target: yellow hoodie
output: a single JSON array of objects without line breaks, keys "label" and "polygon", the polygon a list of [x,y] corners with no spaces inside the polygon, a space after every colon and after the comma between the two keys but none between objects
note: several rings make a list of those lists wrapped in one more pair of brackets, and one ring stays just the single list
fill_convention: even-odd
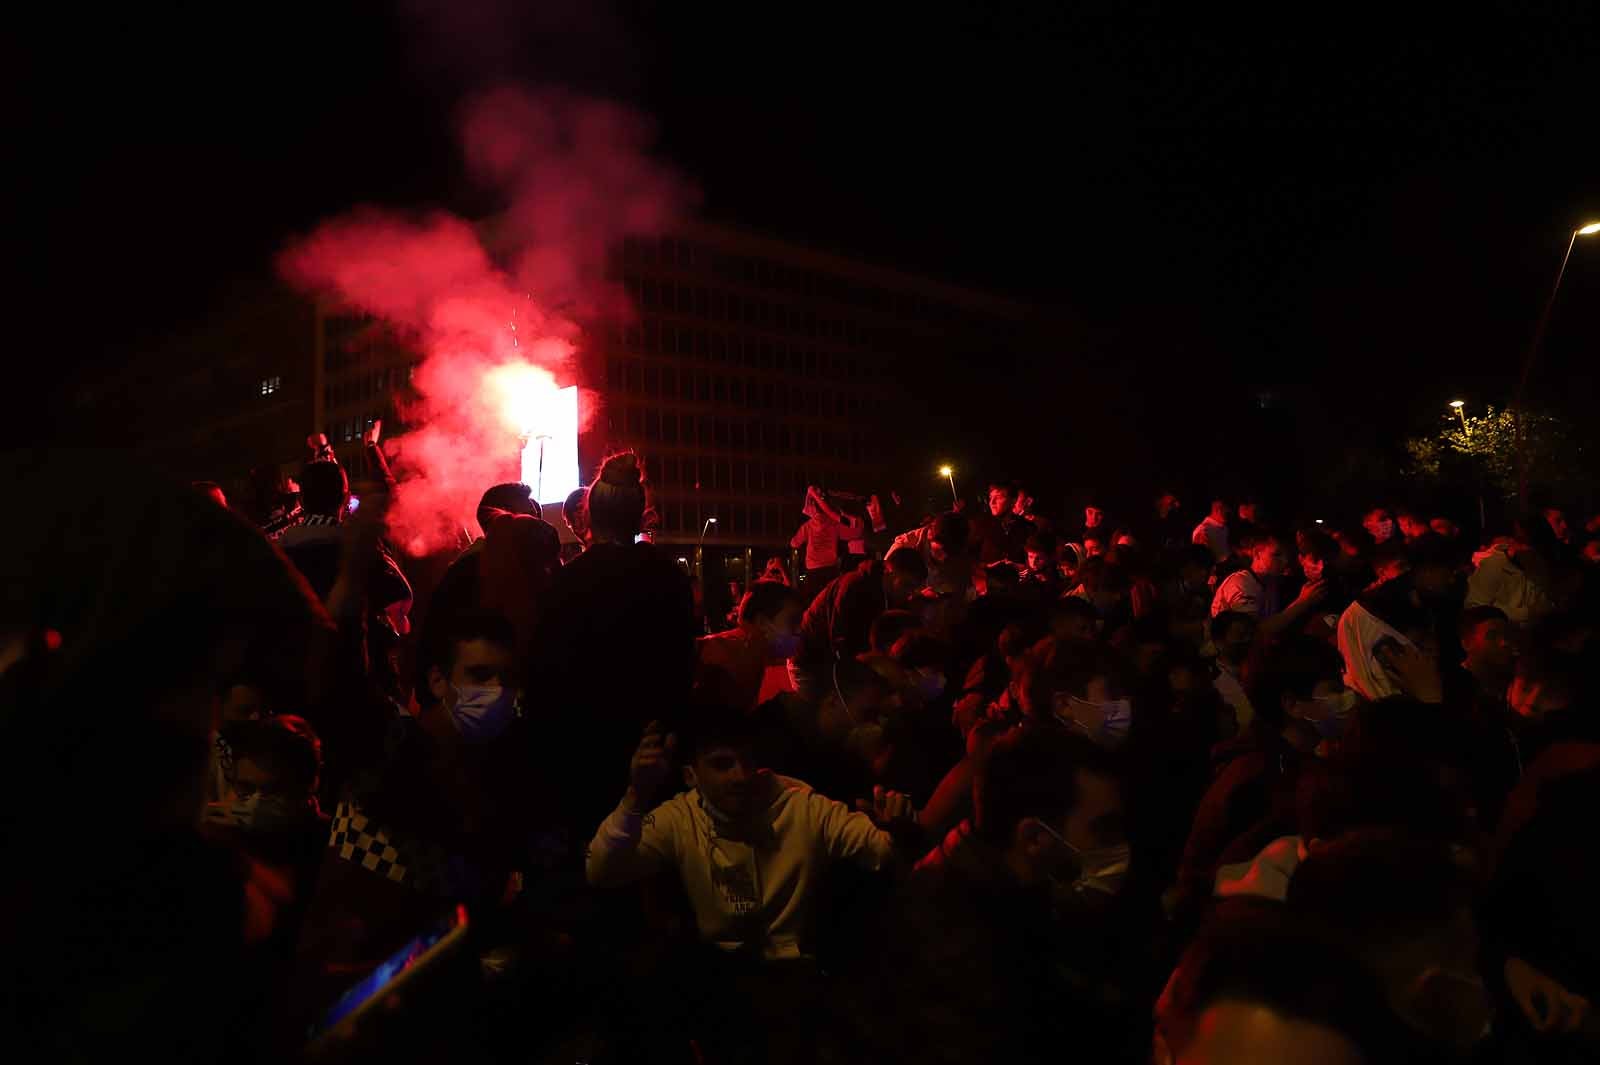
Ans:
[{"label": "yellow hoodie", "polygon": [[851,860],[869,870],[879,870],[892,860],[892,838],[868,818],[792,779],[771,775],[772,799],[765,810],[739,825],[705,802],[696,788],[677,796],[644,815],[629,809],[625,800],[600,826],[587,851],[587,881],[596,886],[619,886],[651,875],[665,867],[676,867],[695,912],[701,939],[729,952],[758,948],[767,959],[800,957],[809,927],[810,907],[828,866],[835,860]]}]

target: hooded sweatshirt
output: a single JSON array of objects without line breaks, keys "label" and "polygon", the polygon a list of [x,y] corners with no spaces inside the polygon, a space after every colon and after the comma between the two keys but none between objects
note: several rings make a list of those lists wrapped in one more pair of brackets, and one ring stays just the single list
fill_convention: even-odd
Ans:
[{"label": "hooded sweatshirt", "polygon": [[826,869],[834,860],[850,860],[872,872],[889,864],[893,853],[891,837],[868,818],[790,778],[763,773],[770,783],[771,798],[766,808],[741,825],[707,804],[697,788],[676,796],[644,815],[622,804],[601,824],[588,850],[586,869],[590,884],[614,887],[644,878],[666,867],[676,868],[694,910],[701,939],[729,953],[757,949],[767,960],[803,957],[811,908]]},{"label": "hooded sweatshirt", "polygon": [[1472,560],[1476,568],[1469,578],[1465,603],[1466,608],[1488,605],[1500,608],[1514,625],[1524,626],[1549,612],[1553,605],[1548,594],[1511,558],[1509,544],[1498,543],[1473,554]]}]

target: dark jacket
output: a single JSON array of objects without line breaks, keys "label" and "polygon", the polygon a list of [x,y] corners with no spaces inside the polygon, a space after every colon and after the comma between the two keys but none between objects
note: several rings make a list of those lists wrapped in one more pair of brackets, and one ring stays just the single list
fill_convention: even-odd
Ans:
[{"label": "dark jacket", "polygon": [[840,658],[852,658],[870,649],[870,632],[872,624],[887,608],[883,563],[875,560],[863,563],[854,571],[844,574],[825,585],[805,612],[801,625],[801,649],[796,658],[801,667],[814,669]]}]

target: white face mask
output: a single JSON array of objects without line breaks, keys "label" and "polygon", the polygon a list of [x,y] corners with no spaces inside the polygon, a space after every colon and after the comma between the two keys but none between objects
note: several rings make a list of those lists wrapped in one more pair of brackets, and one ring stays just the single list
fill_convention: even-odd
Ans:
[{"label": "white face mask", "polygon": [[1338,693],[1315,697],[1310,701],[1316,708],[1314,717],[1307,715],[1300,718],[1315,728],[1322,739],[1339,739],[1345,735],[1358,702],[1356,694],[1348,688]]},{"label": "white face mask", "polygon": [[456,689],[457,697],[450,709],[451,719],[461,736],[469,742],[487,742],[501,735],[518,715],[516,692],[501,685],[463,685]]},{"label": "white face mask", "polygon": [[1078,870],[1076,876],[1070,881],[1057,880],[1058,884],[1076,901],[1103,902],[1119,894],[1131,864],[1131,846],[1127,843],[1085,850],[1077,848],[1042,820],[1035,822],[1071,853]]},{"label": "white face mask", "polygon": [[1053,701],[1053,712],[1058,721],[1071,728],[1085,733],[1099,745],[1109,748],[1119,747],[1125,740],[1131,728],[1132,714],[1131,700],[1121,699],[1096,702],[1057,692]]}]

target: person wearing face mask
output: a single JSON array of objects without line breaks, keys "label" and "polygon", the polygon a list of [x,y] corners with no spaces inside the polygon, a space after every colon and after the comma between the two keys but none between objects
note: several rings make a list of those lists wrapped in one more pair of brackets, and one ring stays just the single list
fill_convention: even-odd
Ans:
[{"label": "person wearing face mask", "polygon": [[1386,507],[1373,507],[1363,517],[1362,526],[1371,537],[1374,545],[1384,545],[1395,535],[1395,522],[1392,514]]},{"label": "person wearing face mask", "polygon": [[488,612],[468,612],[455,618],[442,657],[426,665],[433,702],[392,724],[383,762],[355,775],[336,806],[313,902],[300,936],[301,984],[308,1003],[332,1001],[353,965],[375,963],[402,945],[452,900],[493,911],[529,849],[529,817],[552,809],[552,797],[533,793],[539,784],[527,771],[527,740],[515,670],[515,630],[504,616]]},{"label": "person wearing face mask", "polygon": [[868,965],[852,976],[838,997],[851,1021],[849,1035],[866,1049],[857,1061],[1043,1061],[1058,1058],[1068,1045],[1083,1060],[1135,1060],[1140,1040],[1138,1018],[1128,1016],[1113,996],[1120,986],[1116,967],[1103,948],[1129,929],[1114,915],[1128,861],[1121,759],[1079,736],[1055,729],[1017,731],[995,748],[974,781],[975,806],[918,864],[884,921]]},{"label": "person wearing face mask", "polygon": [[1313,848],[1291,878],[1285,900],[1289,914],[1329,933],[1360,961],[1400,1023],[1392,1046],[1396,1060],[1411,1062],[1481,1061],[1494,1021],[1495,1005],[1479,967],[1480,938],[1472,916],[1476,875],[1463,853],[1449,844],[1383,829],[1356,831]]},{"label": "person wearing face mask", "polygon": [[761,703],[770,670],[782,673],[785,663],[799,652],[801,644],[800,627],[804,606],[800,594],[781,582],[764,580],[754,582],[738,604],[736,627],[696,640],[697,661],[696,692],[711,693],[720,704],[750,712]]},{"label": "person wearing face mask", "polygon": [[[1198,808],[1185,845],[1178,878],[1179,905],[1190,912],[1210,896],[1214,877],[1225,852],[1250,831],[1263,834],[1261,844],[1294,830],[1293,805],[1296,782],[1303,767],[1320,753],[1327,753],[1343,738],[1353,719],[1356,699],[1342,684],[1342,659],[1326,643],[1307,637],[1291,637],[1274,646],[1249,690],[1254,719],[1236,738],[1218,745],[1212,752],[1215,775]],[[1262,830],[1259,825],[1274,823],[1282,830]]]}]

